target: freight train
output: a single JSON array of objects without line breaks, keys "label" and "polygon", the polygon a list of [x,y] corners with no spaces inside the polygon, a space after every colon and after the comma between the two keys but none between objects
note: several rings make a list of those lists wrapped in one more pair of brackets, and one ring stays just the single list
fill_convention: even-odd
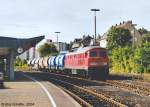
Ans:
[{"label": "freight train", "polygon": [[90,46],[86,47],[80,48],[73,52],[61,52],[59,55],[55,56],[43,57],[35,59],[28,61],[28,65],[32,68],[30,69],[39,70],[53,72],[69,74],[74,75],[80,75],[85,77],[86,78],[91,79],[102,80],[106,80],[109,74],[109,61],[107,53],[107,50],[98,46]]}]

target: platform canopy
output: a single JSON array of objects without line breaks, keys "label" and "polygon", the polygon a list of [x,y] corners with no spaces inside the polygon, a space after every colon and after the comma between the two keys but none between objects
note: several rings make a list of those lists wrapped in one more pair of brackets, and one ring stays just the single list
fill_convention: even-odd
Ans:
[{"label": "platform canopy", "polygon": [[[13,62],[14,64],[14,57],[19,55],[21,54],[32,47],[35,47],[37,43],[38,43],[45,38],[44,37],[44,36],[35,37],[26,39],[25,37],[25,39],[21,38],[17,38],[5,37],[0,36],[0,58],[5,58],[6,60],[7,71],[6,72],[8,73],[6,73],[11,81],[12,80],[14,79],[14,69],[13,64],[14,66]],[[0,72],[4,72],[5,71],[0,71]]]},{"label": "platform canopy", "polygon": [[13,49],[15,53],[13,54],[16,56],[21,54],[25,51],[32,47],[33,47],[42,40],[44,39],[44,36],[42,36],[26,39],[24,39],[20,38],[22,39],[17,38],[5,37],[0,36],[0,54],[1,58],[2,56],[4,57],[8,55],[11,48],[12,49]]}]

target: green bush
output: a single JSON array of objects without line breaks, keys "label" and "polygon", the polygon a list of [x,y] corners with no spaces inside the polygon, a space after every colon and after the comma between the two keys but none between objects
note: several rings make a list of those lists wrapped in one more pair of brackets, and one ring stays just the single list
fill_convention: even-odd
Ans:
[{"label": "green bush", "polygon": [[38,51],[39,52],[41,57],[43,57],[51,55],[57,55],[58,53],[58,52],[55,45],[53,44],[44,43],[44,44],[39,46]]},{"label": "green bush", "polygon": [[147,68],[147,69],[146,73],[150,73],[150,63]]},{"label": "green bush", "polygon": [[130,57],[131,59],[130,55],[132,54],[131,48],[129,47],[126,47],[122,48],[116,48],[112,50],[112,54],[109,56],[112,69],[111,67],[112,72],[113,71],[120,72],[126,72],[126,73],[130,71],[131,73],[131,70],[132,66],[130,60],[131,60]]},{"label": "green bush", "polygon": [[14,66],[15,64],[15,69],[18,70],[27,70],[28,68],[27,62],[24,58],[24,60],[19,59],[21,58],[16,58],[15,61]]}]

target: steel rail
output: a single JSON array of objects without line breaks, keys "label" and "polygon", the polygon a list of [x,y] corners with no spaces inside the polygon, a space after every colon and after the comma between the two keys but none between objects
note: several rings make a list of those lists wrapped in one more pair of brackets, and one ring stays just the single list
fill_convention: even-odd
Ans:
[{"label": "steel rail", "polygon": [[110,106],[117,107],[128,107],[126,105],[122,104],[111,99],[106,97],[103,95],[99,93],[94,92],[85,88],[81,87],[78,86],[65,81],[59,80],[54,78],[50,78],[53,80],[65,85],[66,86],[73,87],[73,88],[81,91],[82,92],[87,93],[98,98],[99,99],[103,100],[104,102],[109,104]]},{"label": "steel rail", "polygon": [[126,83],[122,82],[124,83],[122,83],[118,81],[113,80],[113,81],[108,80],[106,81],[112,85],[116,85],[114,86],[127,89],[131,91],[131,90],[136,93],[140,95],[150,96],[150,89],[146,87],[138,85]]},{"label": "steel rail", "polygon": [[143,96],[143,95],[146,96],[150,96],[150,89],[146,87],[144,87],[137,85],[133,84],[121,83],[117,81],[112,80],[114,81],[108,80],[106,82],[104,81],[90,80],[83,78],[75,77],[71,77],[67,75],[58,74],[54,73],[49,73],[51,74],[60,76],[64,76],[68,78],[70,78],[82,80],[89,82],[96,83],[101,83],[112,86],[119,88],[129,90],[127,91],[133,92],[138,95]]},{"label": "steel rail", "polygon": [[62,87],[59,87],[71,96],[78,102],[79,102],[79,104],[83,107],[93,107],[93,106],[82,99],[70,91]]}]

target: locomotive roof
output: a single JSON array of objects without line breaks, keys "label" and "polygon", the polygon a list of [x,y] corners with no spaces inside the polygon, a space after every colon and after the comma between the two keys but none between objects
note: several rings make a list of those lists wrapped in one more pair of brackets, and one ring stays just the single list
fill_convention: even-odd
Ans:
[{"label": "locomotive roof", "polygon": [[100,48],[101,49],[106,49],[99,46],[87,46],[89,47],[85,47],[77,49],[77,51],[71,52],[66,54],[66,55],[70,55],[75,54],[84,53],[92,49]]}]

